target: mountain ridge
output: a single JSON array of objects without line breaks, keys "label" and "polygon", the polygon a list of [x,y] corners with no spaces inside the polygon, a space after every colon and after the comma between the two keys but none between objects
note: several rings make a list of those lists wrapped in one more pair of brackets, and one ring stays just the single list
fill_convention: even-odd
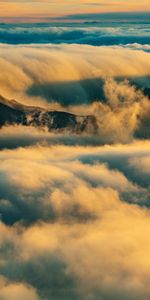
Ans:
[{"label": "mountain ridge", "polygon": [[48,131],[61,131],[65,130],[77,133],[84,132],[96,132],[98,127],[97,125],[96,118],[92,115],[78,115],[64,111],[51,110],[47,110],[44,108],[33,106],[28,106],[24,105],[13,99],[9,100],[0,95],[0,127],[7,125],[19,125],[39,127],[48,129]]}]

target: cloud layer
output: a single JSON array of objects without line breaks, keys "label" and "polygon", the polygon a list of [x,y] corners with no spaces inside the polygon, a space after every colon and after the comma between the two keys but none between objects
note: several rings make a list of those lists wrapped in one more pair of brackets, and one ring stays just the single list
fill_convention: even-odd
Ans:
[{"label": "cloud layer", "polygon": [[21,102],[33,104],[40,104],[44,101],[43,106],[46,102],[51,103],[58,103],[65,106],[72,105],[77,105],[85,103],[90,103],[97,99],[104,100],[103,89],[103,82],[106,77],[111,77],[117,79],[121,78],[124,79],[128,78],[131,82],[144,89],[149,87],[150,66],[149,65],[149,53],[128,49],[121,47],[95,47],[84,45],[53,45],[15,46],[1,45],[0,50],[0,84],[1,94],[9,99],[14,98]]},{"label": "cloud layer", "polygon": [[[104,24],[102,24],[97,21],[89,23],[87,28],[86,24],[70,24],[66,25],[65,23],[42,24],[3,24],[0,28],[0,43],[17,44],[48,44],[46,43],[58,44],[65,43],[70,44],[74,43],[79,44],[85,44],[98,46],[117,45],[123,45],[137,43],[142,45],[150,43],[149,30],[149,24],[143,20],[142,20],[141,24],[132,24],[132,19],[128,22],[124,23],[120,23],[113,26],[113,22],[115,22],[115,19],[111,24],[111,16],[108,16],[108,20],[103,20]],[[89,17],[91,17],[87,15],[87,22]],[[131,17],[127,15],[127,19]]]},{"label": "cloud layer", "polygon": [[0,270],[2,277],[0,282],[1,286],[1,299],[5,300],[10,299],[45,299],[95,299],[149,299],[150,291],[148,284],[150,267],[148,238],[150,225],[149,220],[149,177],[150,173],[148,167],[150,160],[149,152],[150,142],[135,142],[129,145],[124,145],[96,147],[89,147],[56,145],[51,147],[39,146],[0,151],[0,183],[1,197],[0,201],[1,221],[1,235],[0,239],[1,249],[1,257]]},{"label": "cloud layer", "polygon": [[[150,63],[148,28],[144,23],[138,30],[138,24],[134,28],[126,26],[109,28],[91,27],[87,28],[61,27],[39,26],[16,26],[4,25],[0,27],[0,37],[4,43],[13,41],[14,45],[0,44],[0,94],[9,99],[15,99],[25,104],[45,107],[47,109],[64,110],[80,115],[88,114],[96,116],[98,128],[96,133],[72,134],[67,131],[55,134],[43,128],[38,128],[19,126],[6,126],[0,129],[0,274],[0,300],[150,300],[149,278],[150,270],[150,245],[149,241],[150,229],[150,189],[149,185],[150,179]],[[83,6],[90,5],[90,1],[86,1]],[[92,45],[112,45],[108,47]],[[24,45],[29,42],[36,44]]]}]

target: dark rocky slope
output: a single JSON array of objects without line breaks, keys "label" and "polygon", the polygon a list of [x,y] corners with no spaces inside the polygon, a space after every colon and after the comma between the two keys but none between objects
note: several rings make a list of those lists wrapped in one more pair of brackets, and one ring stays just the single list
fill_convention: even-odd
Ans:
[{"label": "dark rocky slope", "polygon": [[33,126],[37,127],[46,128],[50,131],[60,131],[65,130],[77,133],[84,132],[96,132],[97,128],[96,118],[91,115],[84,116],[80,116],[63,111],[48,111],[45,109],[39,107],[27,106],[21,104],[13,100],[8,100],[1,96],[0,97],[0,127],[7,125],[13,125],[15,124],[27,126]]}]

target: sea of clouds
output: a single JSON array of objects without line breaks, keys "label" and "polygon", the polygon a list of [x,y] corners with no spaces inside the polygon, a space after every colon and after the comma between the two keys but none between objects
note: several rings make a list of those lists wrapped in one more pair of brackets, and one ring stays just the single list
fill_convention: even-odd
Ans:
[{"label": "sea of clouds", "polygon": [[[81,135],[64,132],[55,134],[38,128],[19,126],[6,126],[0,129],[0,274],[0,300],[146,300],[150,298],[149,276],[150,272],[150,244],[149,240],[150,230],[150,139],[150,104],[149,99],[150,77],[150,55],[148,42],[130,44],[130,38],[122,45],[103,47],[76,44],[77,31],[75,35],[74,44],[69,45],[63,44],[5,45],[12,32],[5,28],[5,43],[0,45],[0,94],[9,99],[15,99],[23,104],[41,106],[47,109],[56,109],[81,114],[94,114],[98,123],[98,131],[96,135],[85,133]],[[90,29],[83,29],[77,33],[84,38],[96,32]],[[18,34],[30,36],[22,26]],[[63,28],[63,35],[71,36],[74,29],[66,32]],[[52,31],[57,31],[57,35],[62,35],[62,30],[53,28]],[[0,36],[4,35],[1,28]],[[97,28],[96,34],[100,34]]]},{"label": "sea of clouds", "polygon": [[62,145],[21,147],[11,150],[5,149],[0,152],[0,181],[1,199],[0,203],[1,219],[1,234],[0,238],[1,252],[0,270],[1,276],[1,300],[40,299],[69,299],[148,299],[150,294],[149,283],[150,262],[149,257],[150,246],[148,238],[150,233],[149,195],[150,163],[150,142],[136,141],[127,145],[120,144],[112,146],[68,146]]}]

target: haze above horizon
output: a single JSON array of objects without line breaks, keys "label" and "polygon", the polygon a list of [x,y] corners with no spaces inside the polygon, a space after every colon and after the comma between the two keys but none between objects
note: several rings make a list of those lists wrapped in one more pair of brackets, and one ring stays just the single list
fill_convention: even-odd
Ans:
[{"label": "haze above horizon", "polygon": [[150,4],[149,0],[144,0],[140,3],[134,0],[132,2],[128,0],[127,1],[121,0],[117,1],[111,0],[93,0],[95,1],[87,0],[78,0],[74,1],[66,0],[55,1],[51,0],[20,0],[22,1],[14,0],[6,0],[4,1],[0,1],[0,10],[1,14],[0,21],[5,22],[26,22],[30,20],[30,22],[35,22],[39,21],[42,22],[46,22],[52,20],[63,20],[64,22],[72,19],[77,21],[87,19],[89,15],[97,15],[101,16],[108,13],[137,13],[150,12]]}]

